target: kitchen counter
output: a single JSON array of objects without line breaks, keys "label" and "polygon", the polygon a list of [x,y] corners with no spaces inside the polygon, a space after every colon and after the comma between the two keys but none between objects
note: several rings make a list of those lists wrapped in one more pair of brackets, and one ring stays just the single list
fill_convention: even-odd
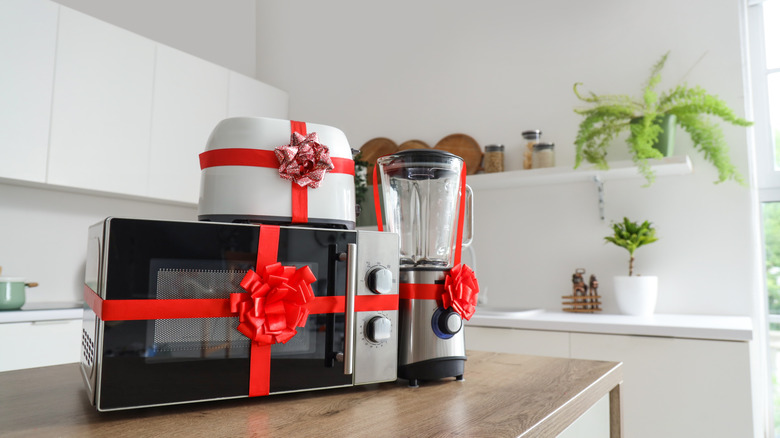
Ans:
[{"label": "kitchen counter", "polygon": [[685,338],[736,341],[750,341],[753,337],[753,321],[747,316],[723,316],[658,314],[647,317],[598,313],[590,314],[544,311],[507,312],[493,311],[481,311],[478,307],[476,312],[466,325],[471,326],[573,332]]},{"label": "kitchen counter", "polygon": [[120,437],[185,435],[190,436],[434,436],[546,437],[557,435],[601,398],[609,394],[611,437],[621,437],[620,386],[622,379],[622,363],[469,351],[464,381],[423,382],[419,388],[409,388],[404,381],[313,392],[277,395],[252,399],[241,399],[114,412],[99,413],[89,405],[77,364],[69,364],[0,373],[0,429],[5,437],[24,436],[105,436]]},{"label": "kitchen counter", "polygon": [[62,302],[60,303],[27,303],[19,310],[8,310],[0,311],[0,323],[29,322],[51,321],[62,320],[81,319],[83,314],[83,304],[75,302]]}]

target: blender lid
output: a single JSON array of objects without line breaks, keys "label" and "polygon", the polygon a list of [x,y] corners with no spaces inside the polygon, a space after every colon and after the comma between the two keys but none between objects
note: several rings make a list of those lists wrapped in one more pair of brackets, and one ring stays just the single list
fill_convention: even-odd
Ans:
[{"label": "blender lid", "polygon": [[391,154],[381,158],[394,161],[399,160],[407,164],[445,163],[451,162],[453,158],[458,160],[463,161],[461,157],[452,153],[440,150],[428,148],[429,149],[409,149]]},{"label": "blender lid", "polygon": [[382,173],[392,178],[416,180],[451,178],[459,173],[463,166],[463,159],[455,154],[435,149],[409,149],[381,157],[377,161]]}]

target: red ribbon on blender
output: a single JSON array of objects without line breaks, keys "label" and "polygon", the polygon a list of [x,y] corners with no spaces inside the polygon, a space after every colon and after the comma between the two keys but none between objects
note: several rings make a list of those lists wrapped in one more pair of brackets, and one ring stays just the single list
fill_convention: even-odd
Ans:
[{"label": "red ribbon on blender", "polygon": [[[470,320],[476,309],[479,286],[473,270],[461,262],[462,245],[456,245],[454,257],[454,266],[446,276],[444,284],[415,284],[403,283],[399,284],[399,299],[426,299],[437,300],[439,306],[445,309],[451,308],[460,315],[463,319]],[[465,212],[466,178],[467,172],[465,162],[461,171],[459,210],[457,224],[457,236],[462,239]],[[378,231],[383,231],[383,226],[378,186],[377,169],[378,165],[375,163],[372,179],[373,183],[375,210],[377,219]]]},{"label": "red ribbon on blender", "polygon": [[308,223],[308,187],[314,189],[319,187],[326,173],[354,174],[354,161],[348,158],[330,157],[328,146],[320,143],[315,131],[309,134],[305,122],[290,121],[291,138],[289,143],[278,147],[273,151],[237,148],[217,149],[203,152],[199,156],[201,169],[218,166],[244,166],[277,168],[281,178],[291,181],[292,223]]}]

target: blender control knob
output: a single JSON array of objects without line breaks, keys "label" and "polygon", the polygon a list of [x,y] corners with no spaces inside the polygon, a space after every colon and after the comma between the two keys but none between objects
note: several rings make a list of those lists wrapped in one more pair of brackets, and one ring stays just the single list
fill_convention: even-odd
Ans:
[{"label": "blender control knob", "polygon": [[366,285],[371,292],[378,294],[385,294],[391,292],[393,287],[393,274],[389,269],[381,266],[378,266],[371,269],[366,275]]},{"label": "blender control knob", "polygon": [[370,342],[377,343],[385,342],[391,338],[392,330],[391,322],[387,317],[381,316],[375,316],[366,323],[365,332],[366,337]]},{"label": "blender control knob", "polygon": [[451,310],[446,311],[439,316],[438,327],[441,332],[448,335],[453,335],[460,331],[462,327],[462,320],[461,316],[457,313]]}]

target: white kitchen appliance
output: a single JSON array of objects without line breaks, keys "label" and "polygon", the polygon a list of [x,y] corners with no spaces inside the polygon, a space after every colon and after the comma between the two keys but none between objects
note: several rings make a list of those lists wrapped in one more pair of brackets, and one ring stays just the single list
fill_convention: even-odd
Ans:
[{"label": "white kitchen appliance", "polygon": [[[223,120],[215,127],[208,140],[205,152],[200,155],[201,177],[198,218],[204,221],[298,225],[344,229],[355,229],[355,205],[354,166],[351,149],[344,132],[331,126],[278,119],[255,117],[237,117]],[[296,132],[303,137],[316,133],[316,143],[326,146],[334,168],[328,171],[315,187],[303,187],[280,176],[280,164],[274,150],[279,147],[291,144],[292,137]],[[303,160],[298,161],[302,170],[309,164]]]}]

